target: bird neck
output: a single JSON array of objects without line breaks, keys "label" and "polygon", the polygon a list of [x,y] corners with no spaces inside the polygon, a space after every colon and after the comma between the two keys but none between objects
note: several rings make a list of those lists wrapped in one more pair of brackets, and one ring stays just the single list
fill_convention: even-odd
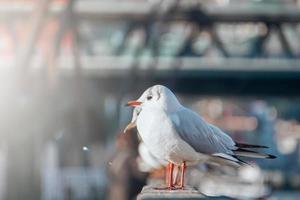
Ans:
[{"label": "bird neck", "polygon": [[177,99],[171,99],[173,100],[165,101],[162,105],[162,107],[165,112],[170,113],[176,112],[182,108],[182,106]]}]

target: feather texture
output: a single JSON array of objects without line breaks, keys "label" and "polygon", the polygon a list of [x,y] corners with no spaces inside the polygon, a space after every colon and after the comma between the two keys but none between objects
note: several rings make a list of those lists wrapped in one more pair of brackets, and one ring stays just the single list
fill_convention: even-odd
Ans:
[{"label": "feather texture", "polygon": [[269,154],[262,153],[250,150],[244,149],[238,148],[240,149],[234,150],[235,155],[241,156],[244,157],[259,158],[266,158],[273,159],[277,157]]},{"label": "feather texture", "polygon": [[179,111],[171,115],[171,117],[174,127],[180,138],[192,146],[197,152],[202,153],[209,154],[222,153],[230,155],[234,155],[233,150],[237,149],[233,140],[226,134],[218,128],[212,125],[207,123],[196,113],[188,109],[184,108]]}]

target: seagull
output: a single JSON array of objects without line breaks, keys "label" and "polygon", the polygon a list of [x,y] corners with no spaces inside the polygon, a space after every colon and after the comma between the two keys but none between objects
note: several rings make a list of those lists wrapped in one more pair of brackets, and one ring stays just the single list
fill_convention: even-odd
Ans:
[{"label": "seagull", "polygon": [[[247,163],[239,157],[266,158],[275,158],[275,156],[254,151],[248,149],[257,148],[267,148],[266,146],[254,145],[235,142],[232,138],[217,127],[208,123],[197,113],[181,105],[177,98],[171,90],[164,86],[160,85],[156,85],[149,88],[136,100],[127,102],[127,106],[137,107],[141,110],[136,119],[136,123],[137,129],[142,140],[151,154],[160,159],[168,162],[169,170],[167,176],[170,180],[166,182],[166,187],[159,189],[184,189],[184,182],[185,172],[187,165],[191,165],[199,163],[211,162],[221,165],[231,164],[234,166],[240,166]],[[174,166],[181,166],[180,186],[176,187],[173,183],[173,172]]]}]

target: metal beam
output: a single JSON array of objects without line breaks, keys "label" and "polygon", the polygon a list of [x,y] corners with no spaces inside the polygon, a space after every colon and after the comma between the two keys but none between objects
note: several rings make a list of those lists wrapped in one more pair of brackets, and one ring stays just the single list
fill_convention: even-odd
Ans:
[{"label": "metal beam", "polygon": [[[266,58],[253,59],[249,58],[218,58],[209,60],[205,58],[193,58],[189,57],[175,58],[170,58],[162,57],[154,58],[140,58],[139,66],[137,69],[140,73],[147,72],[148,66],[152,66],[153,61],[156,65],[156,73],[162,73],[165,71],[173,70],[174,64],[181,63],[178,68],[179,72],[197,71],[200,73],[203,71],[210,71],[219,72],[224,71],[229,72],[233,71],[250,72],[286,72],[295,73],[300,72],[300,66],[299,68],[300,59],[292,59],[274,58],[270,59]],[[113,56],[109,57],[83,56],[81,60],[82,62],[83,73],[85,76],[100,77],[111,75],[122,75],[129,70],[134,58],[115,57]],[[73,74],[71,58],[64,58],[66,59],[61,59],[59,65],[61,73],[65,75]]]},{"label": "metal beam", "polygon": [[[207,15],[206,18],[212,21],[216,21],[225,23],[240,22],[258,22],[275,23],[282,22],[296,23],[300,22],[300,16],[299,7],[291,5],[287,6],[276,6],[268,4],[260,4],[248,6],[242,6],[234,5],[226,6],[208,5],[204,4],[200,7],[195,6],[184,6],[179,8],[178,12],[175,13],[168,19],[173,20],[188,19],[191,7],[193,11],[198,10]],[[153,5],[147,1],[132,1],[78,1],[75,6],[74,11],[80,19],[85,19],[101,21],[106,20],[143,20],[151,14]],[[10,20],[17,16],[17,18],[29,16],[33,9],[34,5],[29,3],[24,4],[23,2],[21,3],[14,3],[13,5],[5,3],[0,3],[0,19],[5,19]],[[64,5],[55,4],[50,7],[50,15],[57,15],[64,11]],[[153,16],[153,20],[160,16]]]}]

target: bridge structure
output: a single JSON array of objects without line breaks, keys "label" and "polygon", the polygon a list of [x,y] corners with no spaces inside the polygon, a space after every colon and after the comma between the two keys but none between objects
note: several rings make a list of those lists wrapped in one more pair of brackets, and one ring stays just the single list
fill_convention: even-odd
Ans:
[{"label": "bridge structure", "polygon": [[[288,37],[286,26],[298,27],[300,16],[297,6],[289,5],[276,7],[273,5],[231,6],[220,6],[201,1],[171,1],[163,3],[150,3],[146,1],[134,1],[130,0],[121,2],[113,1],[96,2],[71,1],[65,4],[57,4],[44,3],[41,14],[42,18],[52,18],[58,20],[59,27],[50,47],[51,56],[43,66],[51,69],[47,73],[68,75],[76,73],[80,76],[87,76],[102,85],[107,84],[114,88],[124,88],[121,93],[136,87],[143,88],[148,85],[158,83],[165,84],[182,93],[234,95],[288,95],[295,96],[299,94],[298,86],[300,82],[299,50],[295,50],[293,39],[300,36]],[[81,49],[89,39],[85,37],[79,27],[88,22],[103,25],[115,22],[125,22],[121,38],[111,54],[107,56],[94,54],[90,55],[81,55]],[[222,35],[218,29],[221,24],[234,27],[249,24],[260,27],[262,31],[252,38],[249,48],[241,54],[231,51],[226,42],[228,34]],[[172,56],[164,57],[160,52],[161,35],[170,28],[170,24],[179,22],[191,25],[195,30],[184,36],[184,42]],[[30,61],[33,53],[33,47],[43,29],[43,20],[31,23],[36,27],[26,43],[26,55],[20,55],[19,65],[28,71],[34,70]],[[33,6],[22,8],[15,6],[10,7],[0,4],[0,20],[5,20],[8,15],[13,19],[30,16]],[[60,43],[65,34],[70,31],[73,35],[72,39],[73,57],[59,59]],[[144,37],[140,44],[135,47],[132,54],[128,57],[124,57],[124,53],[128,47],[128,41],[132,35],[137,30],[143,31]],[[203,33],[209,34],[211,42],[202,52],[195,52],[193,45],[196,35]],[[280,53],[271,57],[266,46],[273,34],[277,35],[278,41],[281,47]],[[145,48],[150,52],[150,56],[145,58],[141,56]],[[207,56],[206,52],[212,49],[217,52],[217,55]]]}]

